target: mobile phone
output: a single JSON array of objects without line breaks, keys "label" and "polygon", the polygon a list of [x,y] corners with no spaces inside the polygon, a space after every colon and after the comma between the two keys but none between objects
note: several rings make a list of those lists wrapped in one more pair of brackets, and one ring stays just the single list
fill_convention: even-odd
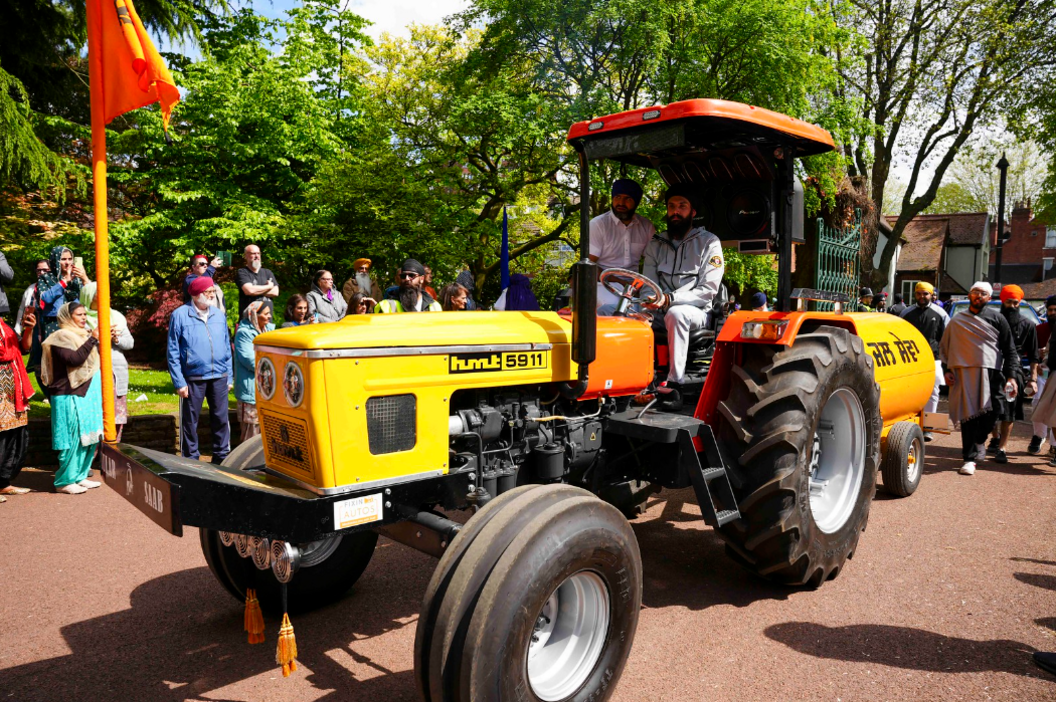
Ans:
[{"label": "mobile phone", "polygon": [[73,265],[79,267],[83,268],[83,257],[79,256],[75,256],[73,260]]},{"label": "mobile phone", "polygon": [[227,267],[232,265],[232,253],[229,251],[217,251],[216,256],[222,259],[223,266]]}]

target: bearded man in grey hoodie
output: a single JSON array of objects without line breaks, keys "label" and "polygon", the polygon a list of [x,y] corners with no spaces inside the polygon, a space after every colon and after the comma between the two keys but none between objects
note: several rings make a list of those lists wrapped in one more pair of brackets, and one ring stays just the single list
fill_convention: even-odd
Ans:
[{"label": "bearded man in grey hoodie", "polygon": [[667,379],[660,387],[661,406],[675,412],[683,407],[682,390],[691,332],[707,325],[715,296],[721,284],[725,266],[721,245],[717,236],[702,227],[693,227],[693,219],[697,213],[695,192],[690,185],[677,184],[665,193],[667,230],[656,234],[645,249],[643,274],[659,284],[664,293],[661,298],[645,304],[647,308],[663,312],[669,348],[669,367]]}]

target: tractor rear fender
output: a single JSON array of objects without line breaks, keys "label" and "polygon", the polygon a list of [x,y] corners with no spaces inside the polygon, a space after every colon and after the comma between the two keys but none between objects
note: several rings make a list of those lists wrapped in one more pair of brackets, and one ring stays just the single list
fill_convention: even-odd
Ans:
[{"label": "tractor rear fender", "polygon": [[926,341],[912,325],[898,317],[884,313],[837,314],[824,312],[736,312],[727,319],[717,338],[715,351],[705,385],[693,416],[714,427],[717,404],[729,396],[731,368],[741,364],[741,350],[749,345],[791,346],[799,334],[812,332],[820,326],[843,328],[862,338],[871,357],[875,380],[881,386],[880,411],[886,429],[898,421],[918,421],[934,385],[935,359]]}]

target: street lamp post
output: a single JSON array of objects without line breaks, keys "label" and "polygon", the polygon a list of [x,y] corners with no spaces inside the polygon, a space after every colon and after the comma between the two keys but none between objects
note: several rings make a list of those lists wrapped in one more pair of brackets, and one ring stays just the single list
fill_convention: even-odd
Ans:
[{"label": "street lamp post", "polygon": [[1004,219],[1006,191],[1007,170],[1009,165],[1004,153],[996,165],[1000,172],[996,248],[995,275],[995,282],[1001,282],[1001,275]]}]

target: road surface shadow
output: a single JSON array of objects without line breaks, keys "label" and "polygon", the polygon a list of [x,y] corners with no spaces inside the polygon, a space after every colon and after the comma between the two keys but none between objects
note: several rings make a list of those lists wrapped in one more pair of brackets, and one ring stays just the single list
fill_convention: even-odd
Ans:
[{"label": "road surface shadow", "polygon": [[1056,576],[1050,575],[1021,572],[1017,572],[1012,575],[1021,582],[1045,589],[1056,591]]},{"label": "road surface shadow", "polygon": [[[266,616],[266,643],[249,646],[243,627],[243,607],[217,584],[206,567],[173,573],[142,584],[131,593],[131,608],[66,626],[60,629],[71,654],[0,670],[0,689],[4,698],[27,702],[139,700],[178,702],[189,699],[221,700],[211,692],[265,673],[275,675],[276,698],[281,700],[283,679],[274,659],[279,621]],[[383,540],[362,580],[342,602],[294,618],[300,664],[311,672],[306,678],[318,691],[331,691],[317,700],[418,700],[412,670],[391,673],[354,649],[354,643],[405,627],[415,627],[420,601],[432,570],[397,553],[408,549]],[[373,669],[364,681],[334,658],[354,661]]]},{"label": "road surface shadow", "polygon": [[1041,618],[1034,620],[1037,625],[1056,631],[1056,617],[1051,617],[1047,618]]},{"label": "road surface shadow", "polygon": [[724,543],[714,530],[704,524],[692,490],[665,491],[648,502],[649,509],[662,505],[660,518],[631,522],[642,554],[644,580],[643,605],[652,608],[678,606],[700,611],[718,604],[745,607],[762,600],[784,600],[796,590],[770,583],[745,570],[726,555]]},{"label": "road surface shadow", "polygon": [[789,622],[770,626],[765,631],[766,636],[800,653],[820,658],[853,662],[869,662],[903,669],[936,672],[1003,672],[1031,677],[1037,676],[1029,654],[1035,649],[1019,642],[1008,640],[979,641],[947,636],[915,628],[871,624],[833,627],[807,622]]},{"label": "road surface shadow", "polygon": [[[1020,456],[1014,454],[1006,464],[995,463],[989,455],[985,461],[978,464],[977,472],[990,472],[1014,475],[1047,476],[1056,477],[1056,470],[1046,465],[1047,457],[1035,456]],[[950,471],[956,472],[963,463],[960,447],[950,447],[929,445],[926,451],[926,460],[923,472],[926,475]]]},{"label": "road surface shadow", "polygon": [[1052,561],[1045,560],[1032,558],[1018,557],[1013,557],[1009,559],[1016,562],[1021,562],[1032,563],[1041,565],[1056,566],[1056,562]]}]

